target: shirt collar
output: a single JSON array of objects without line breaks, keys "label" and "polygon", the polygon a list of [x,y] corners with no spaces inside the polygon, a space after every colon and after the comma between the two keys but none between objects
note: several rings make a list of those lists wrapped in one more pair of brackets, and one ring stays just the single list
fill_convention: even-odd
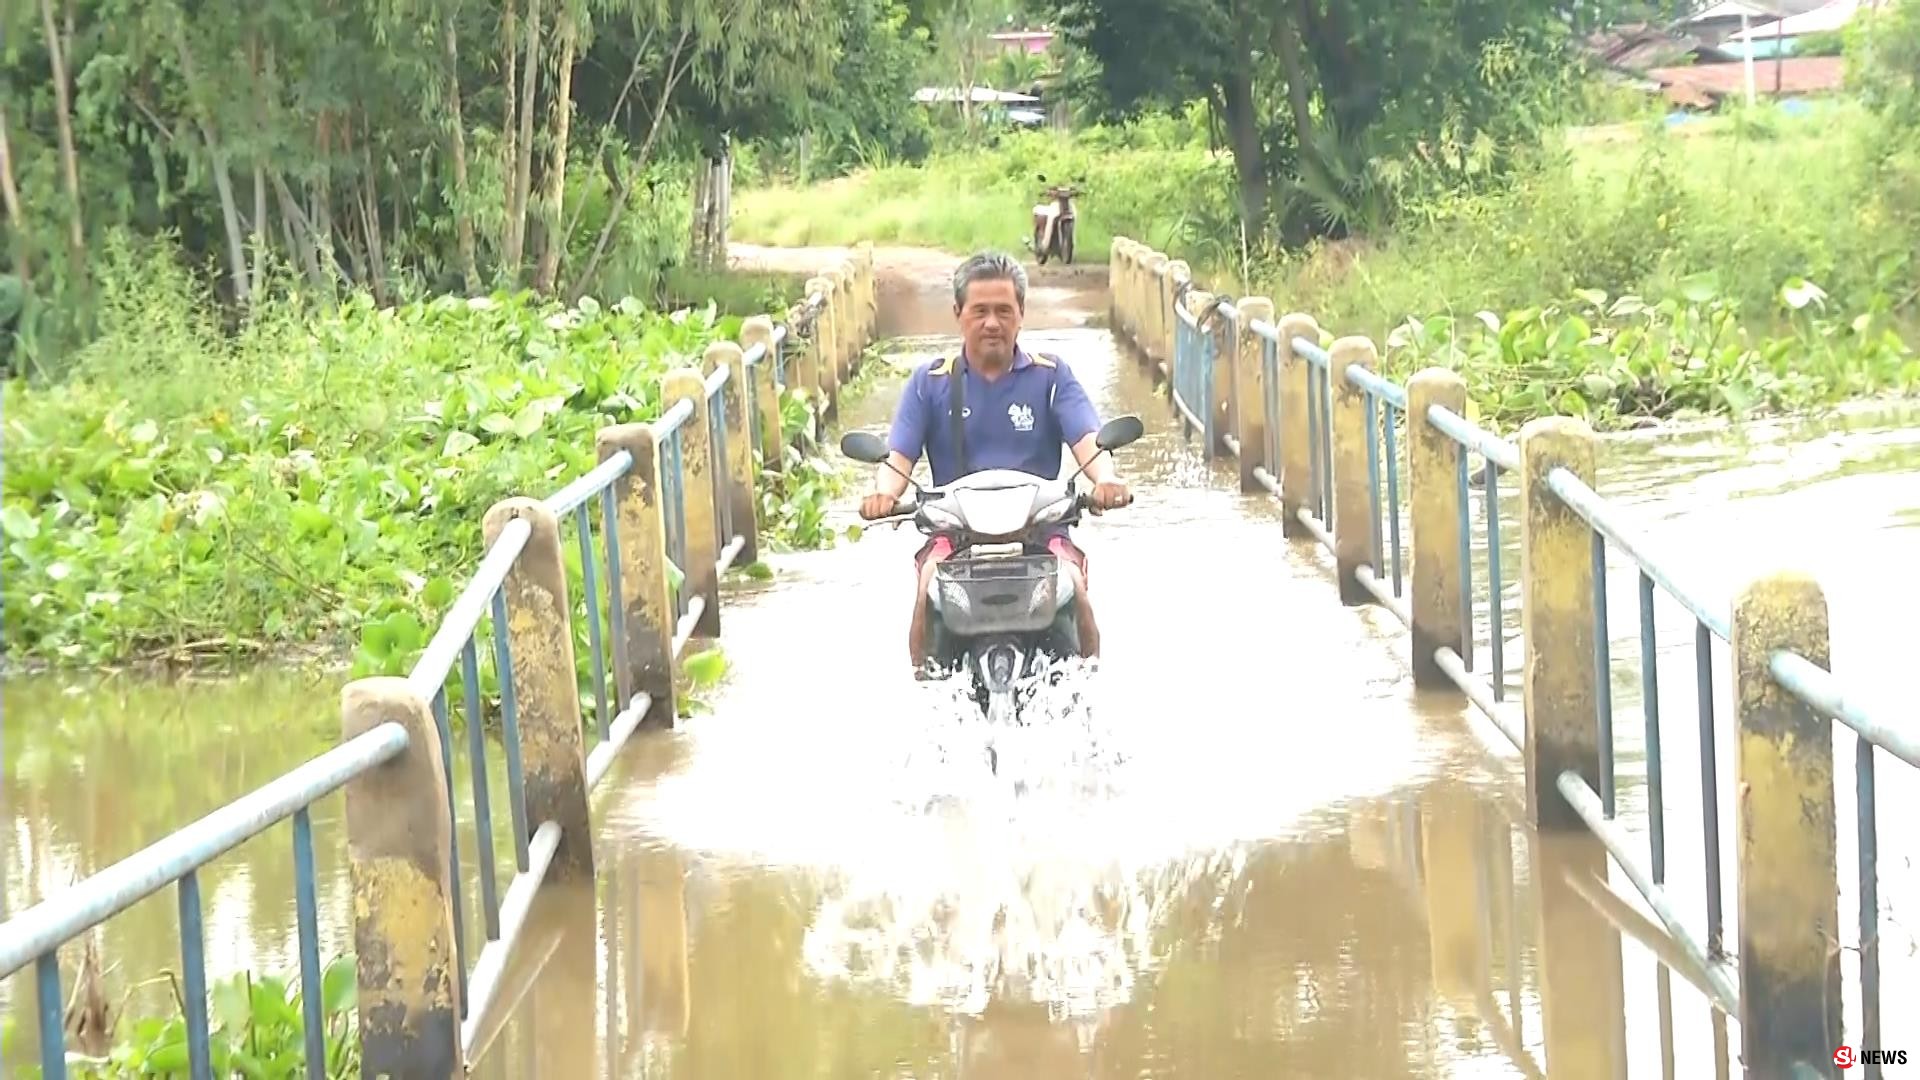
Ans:
[{"label": "shirt collar", "polygon": [[[1032,356],[1021,346],[1016,342],[1014,356],[1009,370],[1018,371],[1031,367],[1033,363]],[[963,370],[971,372],[972,366],[963,346],[959,359]]]}]

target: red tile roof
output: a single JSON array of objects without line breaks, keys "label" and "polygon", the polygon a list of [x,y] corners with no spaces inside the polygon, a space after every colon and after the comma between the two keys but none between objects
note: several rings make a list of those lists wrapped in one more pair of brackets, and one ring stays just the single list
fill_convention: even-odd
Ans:
[{"label": "red tile roof", "polygon": [[[1760,96],[1809,94],[1835,91],[1843,86],[1845,62],[1843,57],[1797,57],[1778,61],[1767,59],[1754,61],[1754,82],[1756,93]],[[1717,96],[1740,95],[1745,91],[1744,63],[1730,62],[1652,69],[1645,74],[1679,96],[1691,98],[1698,94]]]}]

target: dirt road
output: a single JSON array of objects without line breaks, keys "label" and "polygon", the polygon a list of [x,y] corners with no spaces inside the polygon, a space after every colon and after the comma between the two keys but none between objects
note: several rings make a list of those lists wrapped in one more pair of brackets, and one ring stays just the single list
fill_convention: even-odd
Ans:
[{"label": "dirt road", "polygon": [[[886,336],[952,333],[951,274],[964,257],[933,249],[876,245],[874,252],[880,302],[879,332]],[[1096,262],[1041,267],[1023,259],[1030,280],[1024,327],[1037,330],[1101,326],[1108,315],[1107,265],[1104,257]],[[737,269],[809,274],[849,251],[845,248],[827,247],[779,248],[737,243],[729,245],[729,265]]]}]

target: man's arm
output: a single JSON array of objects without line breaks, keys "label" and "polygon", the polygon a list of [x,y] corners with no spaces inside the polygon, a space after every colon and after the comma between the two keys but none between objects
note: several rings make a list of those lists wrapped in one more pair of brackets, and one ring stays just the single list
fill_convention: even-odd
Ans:
[{"label": "man's arm", "polygon": [[1101,452],[1097,445],[1097,430],[1087,434],[1071,445],[1070,449],[1078,465],[1084,469],[1088,479],[1096,485],[1116,479],[1112,455]]},{"label": "man's arm", "polygon": [[889,451],[887,463],[877,467],[874,486],[875,491],[898,499],[905,493],[909,485],[908,480],[915,463],[904,455],[897,451]]}]

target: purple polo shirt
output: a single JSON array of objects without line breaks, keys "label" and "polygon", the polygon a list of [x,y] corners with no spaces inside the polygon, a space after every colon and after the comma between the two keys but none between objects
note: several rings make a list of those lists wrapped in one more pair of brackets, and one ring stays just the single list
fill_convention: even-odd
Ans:
[{"label": "purple polo shirt", "polygon": [[925,452],[935,487],[945,486],[961,476],[949,413],[954,378],[965,378],[964,436],[970,473],[990,469],[1014,469],[1057,480],[1064,446],[1070,446],[1098,429],[1099,418],[1084,389],[1063,359],[1032,355],[1017,346],[1011,368],[991,382],[972,370],[962,357],[933,360],[915,369],[902,392],[890,431],[889,447],[915,463]]}]

